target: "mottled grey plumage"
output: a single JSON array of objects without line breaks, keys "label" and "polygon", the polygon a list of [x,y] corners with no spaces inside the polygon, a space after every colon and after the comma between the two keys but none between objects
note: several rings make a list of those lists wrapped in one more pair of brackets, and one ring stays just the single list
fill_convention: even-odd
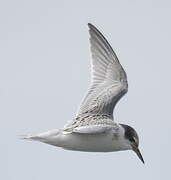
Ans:
[{"label": "mottled grey plumage", "polygon": [[92,80],[90,88],[80,107],[80,109],[78,113],[78,117],[79,116],[84,113],[95,114],[106,114],[112,117],[113,115],[113,109],[119,99],[127,92],[128,88],[127,82],[127,78],[126,74],[124,70],[120,64],[118,59],[112,48],[102,34],[98,31],[96,27],[91,24],[88,24],[90,29],[89,31],[90,33],[90,39],[92,59],[91,64]]},{"label": "mottled grey plumage", "polygon": [[38,134],[33,136],[27,136],[23,139],[29,139],[36,140],[53,145],[61,147],[65,149],[80,151],[99,152],[107,152],[124,150],[128,150],[130,149],[135,151],[140,159],[144,162],[144,161],[138,148],[139,140],[137,133],[134,129],[126,125],[116,123],[113,119],[113,111],[116,104],[120,99],[128,90],[127,76],[116,55],[112,48],[102,34],[98,31],[96,27],[91,24],[88,24],[89,28],[91,49],[92,58],[91,65],[91,85],[83,101],[75,118],[71,121],[65,125],[65,127],[59,130],[53,130],[43,133]]}]

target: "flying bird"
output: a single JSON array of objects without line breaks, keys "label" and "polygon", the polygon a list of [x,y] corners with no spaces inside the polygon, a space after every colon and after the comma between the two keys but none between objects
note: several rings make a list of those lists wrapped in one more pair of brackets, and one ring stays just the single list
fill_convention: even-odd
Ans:
[{"label": "flying bird", "polygon": [[114,121],[113,112],[114,108],[117,103],[128,91],[128,87],[127,76],[116,55],[114,51],[111,46],[106,39],[98,29],[93,25],[89,23],[88,25],[89,29],[91,49],[91,84],[89,89],[79,108],[79,110],[74,119],[66,124],[62,129],[56,129],[34,135],[27,135],[23,137],[23,139],[34,140],[38,141],[63,148],[69,150],[81,151],[94,152],[108,152],[126,150],[133,150],[138,156],[140,160],[144,163],[144,161],[138,147],[139,145],[139,138],[137,132],[133,128],[129,126],[124,124],[120,124]]}]

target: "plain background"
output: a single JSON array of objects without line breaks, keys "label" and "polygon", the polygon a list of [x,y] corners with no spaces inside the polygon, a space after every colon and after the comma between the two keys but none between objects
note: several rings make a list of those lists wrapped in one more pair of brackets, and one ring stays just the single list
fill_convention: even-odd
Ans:
[{"label": "plain background", "polygon": [[[46,0],[32,0],[28,1],[22,0],[8,0],[0,2],[0,123],[0,134],[1,138],[0,145],[0,179],[7,180],[20,180],[79,179],[83,180],[92,179],[127,179],[136,180],[153,179],[157,180],[170,179],[171,143],[170,97],[171,87],[170,83],[171,73],[171,5],[170,1],[158,0],[149,0],[139,1],[135,0],[123,1],[112,0],[108,1],[90,0],[84,1]],[[132,151],[112,153],[91,153],[67,151],[56,147],[36,142],[23,141],[18,139],[18,135],[23,134],[42,132],[51,129],[62,127],[67,121],[72,119],[88,87],[90,80],[90,64],[89,37],[87,23],[93,22],[106,37],[114,49],[127,73],[129,84],[128,94],[119,102],[115,110],[115,119],[119,122],[131,125],[138,131],[140,138],[140,148],[146,162],[144,166]]]}]

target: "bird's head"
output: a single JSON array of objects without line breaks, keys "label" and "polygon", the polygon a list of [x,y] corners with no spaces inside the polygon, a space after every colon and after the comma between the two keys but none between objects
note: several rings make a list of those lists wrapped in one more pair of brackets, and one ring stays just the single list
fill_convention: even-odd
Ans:
[{"label": "bird's head", "polygon": [[127,125],[121,124],[120,124],[124,129],[124,136],[131,148],[137,155],[142,162],[144,163],[144,161],[140,151],[138,147],[139,145],[139,138],[137,132],[131,127]]}]

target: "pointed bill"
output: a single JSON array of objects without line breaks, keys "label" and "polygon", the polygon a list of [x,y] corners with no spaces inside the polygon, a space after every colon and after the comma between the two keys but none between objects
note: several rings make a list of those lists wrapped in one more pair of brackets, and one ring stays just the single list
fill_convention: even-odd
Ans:
[{"label": "pointed bill", "polygon": [[141,153],[139,149],[137,149],[139,148],[133,145],[132,146],[133,151],[137,154],[137,155],[144,165],[144,163],[145,163]]}]

